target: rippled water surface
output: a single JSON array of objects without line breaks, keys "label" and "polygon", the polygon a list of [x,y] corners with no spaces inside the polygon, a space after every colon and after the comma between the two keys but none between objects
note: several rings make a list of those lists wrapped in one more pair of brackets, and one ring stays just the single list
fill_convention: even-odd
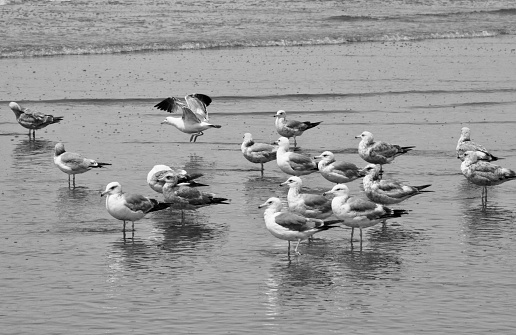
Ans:
[{"label": "rippled water surface", "polygon": [[[471,127],[473,139],[495,152],[503,166],[516,168],[514,127],[516,122],[514,41],[509,38],[341,46],[190,51],[172,53],[9,59],[0,60],[5,82],[0,125],[1,215],[0,272],[3,333],[114,333],[162,334],[168,332],[201,334],[254,333],[291,334],[314,333],[390,334],[409,333],[511,333],[514,328],[515,266],[514,184],[508,183],[490,189],[487,209],[481,209],[480,189],[464,180],[454,150],[462,125]],[[314,155],[330,149],[340,159],[364,165],[356,153],[358,141],[353,137],[368,129],[379,139],[403,145],[416,145],[416,149],[385,168],[385,177],[416,185],[432,183],[431,192],[406,201],[394,207],[410,210],[410,215],[365,230],[362,249],[357,241],[349,243],[350,229],[335,229],[319,234],[311,244],[301,243],[301,256],[287,257],[287,242],[275,239],[265,228],[259,205],[272,195],[286,199],[286,190],[278,185],[288,178],[271,162],[266,165],[265,177],[239,153],[243,132],[251,132],[258,141],[277,140],[272,118],[277,109],[286,109],[289,117],[324,122],[297,139],[303,153]],[[111,181],[120,181],[124,190],[161,198],[146,185],[146,174],[156,164],[166,164],[203,173],[207,190],[232,199],[231,203],[188,212],[183,225],[178,210],[156,212],[137,222],[133,239],[123,239],[121,224],[107,213],[99,193]],[[193,91],[212,95],[211,120],[223,128],[209,130],[195,143],[188,143],[188,136],[160,123],[167,114],[151,107],[165,96],[182,96]],[[77,188],[68,188],[67,177],[52,164],[53,146],[61,140],[67,149],[114,165],[76,176]],[[35,141],[16,122],[8,106],[10,100],[65,118],[62,123],[37,132]],[[303,178],[306,192],[321,193],[333,187],[317,173]],[[359,181],[349,184],[353,193],[361,192]]]}]

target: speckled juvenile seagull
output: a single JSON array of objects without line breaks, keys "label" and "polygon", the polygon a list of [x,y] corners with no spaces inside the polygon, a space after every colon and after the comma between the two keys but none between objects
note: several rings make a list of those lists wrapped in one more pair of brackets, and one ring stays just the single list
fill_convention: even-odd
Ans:
[{"label": "speckled juvenile seagull", "polygon": [[134,233],[134,222],[140,220],[148,213],[164,209],[170,207],[170,204],[157,201],[157,200],[146,197],[139,194],[129,194],[123,193],[120,183],[116,182],[111,182],[106,186],[105,191],[101,192],[101,196],[107,195],[106,200],[106,208],[109,214],[115,218],[123,221],[123,228],[124,236],[125,238],[126,225],[126,221],[132,221],[132,230]]},{"label": "speckled juvenile seagull", "polygon": [[163,175],[170,173],[177,175],[178,179],[178,183],[184,183],[184,184],[192,187],[203,186],[208,186],[205,184],[199,183],[193,180],[204,175],[200,173],[189,173],[182,169],[173,169],[167,165],[159,164],[153,167],[149,172],[147,176],[147,182],[150,187],[155,191],[159,193],[163,193],[162,189],[165,183],[164,181],[160,179]]},{"label": "speckled juvenile seagull", "polygon": [[9,106],[15,114],[17,122],[25,128],[29,129],[29,136],[31,136],[31,129],[34,139],[35,137],[35,130],[43,128],[51,124],[58,123],[63,120],[63,117],[55,117],[51,115],[46,114],[27,108],[22,108],[18,103],[14,102],[10,102]]},{"label": "speckled juvenile seagull", "polygon": [[350,196],[348,187],[344,184],[337,184],[329,191],[322,195],[333,194],[336,196],[332,199],[332,209],[335,216],[339,219],[343,220],[343,224],[352,228],[351,235],[351,242],[353,239],[354,228],[360,228],[360,242],[362,242],[362,229],[376,225],[378,223],[390,218],[400,217],[401,215],[409,213],[404,210],[393,210],[380,204],[375,203],[366,198]]},{"label": "speckled juvenile seagull", "polygon": [[264,220],[267,228],[272,235],[280,239],[288,241],[288,255],[290,255],[290,241],[298,241],[294,251],[297,255],[301,255],[298,251],[299,243],[303,240],[308,238],[314,234],[331,228],[338,227],[335,223],[325,223],[323,220],[305,217],[291,212],[282,212],[282,208],[283,206],[280,199],[275,197],[271,197],[264,203],[258,206],[260,208],[267,207],[264,212]]},{"label": "speckled juvenile seagull", "polygon": [[302,135],[304,131],[312,128],[318,126],[321,122],[316,122],[304,121],[304,122],[293,120],[286,120],[286,112],[283,110],[278,110],[275,116],[276,118],[275,125],[276,129],[279,135],[287,138],[294,137],[294,147],[298,146],[297,145],[296,137]]},{"label": "speckled juvenile seagull", "polygon": [[322,176],[329,181],[335,183],[345,183],[350,182],[364,176],[362,169],[358,168],[355,164],[348,162],[336,162],[335,158],[333,153],[329,151],[325,151],[320,155],[313,158],[316,159],[321,159],[318,163],[318,168]]},{"label": "speckled juvenile seagull", "polygon": [[65,148],[63,143],[60,142],[55,145],[54,160],[55,165],[64,173],[68,174],[68,184],[70,188],[70,176],[73,175],[73,187],[75,187],[75,175],[84,173],[94,168],[101,168],[107,165],[112,165],[109,163],[104,163],[98,162],[92,159],[84,158],[79,154],[65,151]]},{"label": "speckled juvenile seagull", "polygon": [[483,206],[487,201],[487,186],[499,185],[508,181],[516,179],[516,172],[510,169],[499,166],[484,160],[485,156],[485,153],[480,151],[466,151],[464,154],[464,160],[461,164],[461,171],[468,181],[479,186],[483,186],[482,193],[482,200]]},{"label": "speckled juvenile seagull", "polygon": [[250,133],[245,133],[243,141],[241,146],[241,150],[244,157],[249,161],[253,163],[257,163],[261,164],[261,173],[263,177],[264,164],[271,161],[276,160],[276,155],[278,147],[270,144],[264,143],[259,143],[254,141]]},{"label": "speckled juvenile seagull", "polygon": [[382,169],[380,165],[372,164],[368,164],[363,170],[366,174],[363,180],[363,185],[365,193],[370,200],[377,203],[386,205],[397,204],[407,199],[424,192],[433,192],[431,191],[423,190],[431,185],[431,184],[416,186],[405,185],[395,181],[382,180]]},{"label": "speckled juvenile seagull", "polygon": [[388,164],[392,162],[395,158],[410,151],[414,146],[403,147],[385,142],[380,141],[374,142],[373,134],[365,130],[361,135],[354,137],[358,138],[362,138],[358,146],[358,152],[361,158],[365,160],[366,162],[376,164]]},{"label": "speckled juvenile seagull", "polygon": [[485,155],[482,157],[479,156],[478,158],[487,161],[495,161],[499,158],[493,155],[483,146],[474,142],[470,138],[470,129],[467,127],[463,127],[461,130],[461,135],[458,141],[457,147],[456,148],[457,158],[464,162],[465,157],[464,156],[465,152],[470,151],[479,151],[484,153]]}]

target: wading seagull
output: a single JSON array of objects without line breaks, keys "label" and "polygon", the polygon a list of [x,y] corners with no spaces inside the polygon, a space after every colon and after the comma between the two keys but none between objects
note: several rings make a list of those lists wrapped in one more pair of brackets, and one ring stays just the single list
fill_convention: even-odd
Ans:
[{"label": "wading seagull", "polygon": [[374,141],[373,134],[365,130],[361,135],[354,137],[357,138],[362,138],[358,146],[358,152],[361,158],[365,160],[366,162],[376,164],[388,164],[392,162],[396,157],[406,153],[414,148],[413,146],[402,147],[398,145],[395,145],[380,141],[376,142]]},{"label": "wading seagull", "polygon": [[168,203],[170,203],[172,208],[182,209],[182,215],[184,215],[183,210],[190,210],[214,204],[228,204],[229,199],[220,197],[216,197],[213,193],[202,192],[195,188],[190,187],[186,187],[182,184],[178,182],[178,176],[169,172],[160,178],[165,183],[163,187],[163,192],[164,200]]},{"label": "wading seagull", "polygon": [[458,141],[457,147],[456,148],[457,158],[464,162],[464,156],[465,152],[470,151],[479,151],[485,154],[484,158],[479,158],[487,161],[495,161],[499,159],[499,158],[489,153],[485,147],[481,145],[471,141],[470,136],[470,129],[467,127],[463,127],[461,130],[461,135]]},{"label": "wading seagull", "polygon": [[332,209],[335,216],[339,219],[343,220],[343,224],[352,228],[351,235],[351,241],[353,241],[354,228],[360,228],[360,243],[362,243],[362,229],[376,225],[378,223],[390,218],[400,217],[401,215],[409,213],[404,210],[393,210],[380,204],[375,203],[365,198],[350,196],[348,187],[344,184],[337,184],[329,191],[324,193],[323,195],[334,194],[335,196],[332,201]]},{"label": "wading seagull", "polygon": [[196,182],[194,180],[204,175],[200,173],[189,173],[182,169],[173,169],[169,166],[159,164],[161,165],[155,165],[149,172],[147,176],[147,182],[150,187],[155,191],[159,193],[163,193],[162,191],[165,181],[159,179],[166,174],[171,173],[177,175],[178,179],[178,183],[183,183],[188,186],[194,187],[203,186],[208,186],[208,185]]},{"label": "wading seagull", "polygon": [[310,218],[325,219],[329,217],[333,214],[331,204],[331,200],[319,194],[300,193],[302,188],[302,181],[300,177],[292,176],[280,185],[286,185],[290,188],[287,195],[288,207],[291,212]]},{"label": "wading seagull", "polygon": [[15,114],[17,122],[25,128],[29,129],[29,138],[31,135],[31,129],[34,139],[35,137],[35,130],[43,128],[51,124],[58,123],[62,121],[63,117],[56,117],[33,110],[26,108],[22,108],[18,103],[14,102],[10,102],[9,106]]},{"label": "wading seagull", "polygon": [[261,174],[263,177],[264,168],[264,164],[271,161],[276,160],[276,155],[278,147],[270,144],[254,142],[251,133],[245,133],[243,142],[241,146],[241,150],[244,157],[249,161],[253,163],[257,163],[261,164]]},{"label": "wading seagull", "polygon": [[377,203],[386,205],[397,204],[418,194],[425,192],[433,192],[431,191],[423,190],[432,184],[417,186],[406,185],[393,181],[382,180],[382,175],[383,173],[381,165],[369,164],[362,170],[367,174],[363,179],[363,185],[365,193],[370,200]]},{"label": "wading seagull", "polygon": [[276,159],[278,167],[284,172],[290,175],[300,176],[309,174],[318,171],[317,164],[309,157],[301,154],[288,151],[289,149],[289,142],[288,138],[284,137],[280,137],[276,142],[279,146],[277,153],[277,159]]},{"label": "wading seagull", "polygon": [[280,239],[288,241],[288,255],[290,255],[290,241],[298,241],[294,251],[299,256],[298,247],[300,242],[318,232],[339,226],[334,223],[326,223],[322,220],[319,219],[307,218],[297,214],[288,212],[282,212],[282,204],[279,198],[271,197],[264,203],[258,206],[260,208],[267,207],[264,212],[264,218],[266,227],[272,235]]},{"label": "wading seagull", "polygon": [[286,119],[286,112],[283,110],[279,110],[276,114],[275,126],[277,131],[279,135],[287,138],[294,137],[294,147],[297,147],[296,137],[302,135],[304,131],[312,128],[318,126],[321,122],[316,122],[304,121],[304,122]]},{"label": "wading seagull", "polygon": [[73,175],[73,187],[75,187],[75,175],[84,173],[94,168],[101,168],[107,165],[112,165],[109,163],[104,163],[98,162],[92,159],[84,158],[79,154],[75,153],[67,152],[66,153],[65,148],[63,143],[60,142],[55,145],[54,160],[55,165],[64,173],[68,174],[68,184],[70,188],[70,176]]},{"label": "wading seagull", "polygon": [[318,163],[318,168],[322,176],[329,181],[335,183],[347,183],[364,176],[362,169],[358,168],[355,164],[347,162],[336,162],[335,158],[333,153],[329,151],[324,151],[321,155],[313,157],[316,159],[321,159]]},{"label": "wading seagull", "polygon": [[516,172],[510,169],[499,166],[486,161],[485,160],[486,155],[484,152],[476,151],[466,151],[464,155],[464,160],[461,164],[461,170],[463,174],[467,179],[470,182],[477,185],[483,186],[482,193],[482,203],[484,207],[487,202],[487,186],[492,186],[501,184],[508,181],[516,179]]},{"label": "wading seagull", "polygon": [[134,234],[134,222],[140,220],[148,213],[168,208],[170,204],[157,201],[157,200],[146,197],[139,194],[129,194],[123,193],[120,183],[116,182],[112,182],[107,185],[105,191],[101,192],[101,197],[107,194],[106,201],[106,208],[109,214],[115,218],[123,221],[123,228],[124,236],[125,238],[126,225],[126,221],[131,221],[133,234]]}]

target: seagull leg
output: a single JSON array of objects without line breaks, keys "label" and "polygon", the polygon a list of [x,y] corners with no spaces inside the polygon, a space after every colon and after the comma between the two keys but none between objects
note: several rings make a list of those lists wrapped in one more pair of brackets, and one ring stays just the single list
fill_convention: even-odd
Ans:
[{"label": "seagull leg", "polygon": [[288,241],[288,250],[287,255],[290,256],[290,241]]},{"label": "seagull leg", "polygon": [[298,247],[300,243],[301,239],[298,239],[295,249],[296,256],[297,255],[301,255],[300,251],[299,253],[298,251]]},{"label": "seagull leg", "polygon": [[190,141],[191,143],[195,135],[194,133],[192,136],[191,134]]},{"label": "seagull leg", "polygon": [[125,237],[126,227],[126,222],[127,221],[123,220],[123,231]]},{"label": "seagull leg", "polygon": [[293,136],[294,140],[294,147],[298,147],[297,146],[296,136]]},{"label": "seagull leg", "polygon": [[351,234],[351,238],[350,242],[353,243],[354,228],[352,226]]},{"label": "seagull leg", "polygon": [[360,228],[360,246],[362,249],[362,228]]},{"label": "seagull leg", "polygon": [[71,177],[72,176],[68,175],[68,183],[69,189],[71,186]]},{"label": "seagull leg", "polygon": [[265,176],[264,175],[264,167],[263,163],[259,163],[261,164],[261,177]]},{"label": "seagull leg", "polygon": [[201,131],[202,132],[197,132],[199,133],[195,134],[194,142],[196,142],[197,138],[200,136],[204,135],[205,134]]}]

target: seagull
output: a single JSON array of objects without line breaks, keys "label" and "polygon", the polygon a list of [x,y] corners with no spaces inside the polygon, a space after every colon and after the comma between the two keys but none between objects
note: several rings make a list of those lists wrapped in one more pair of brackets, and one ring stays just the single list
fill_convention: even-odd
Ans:
[{"label": "seagull", "polygon": [[289,189],[287,197],[288,205],[290,211],[303,216],[310,218],[325,219],[329,217],[333,214],[331,204],[331,200],[319,194],[300,193],[302,186],[302,181],[300,177],[292,176],[279,185],[288,185]]},{"label": "seagull", "polygon": [[160,124],[169,124],[175,127],[179,130],[185,133],[192,134],[190,138],[190,142],[196,142],[197,137],[204,135],[203,131],[210,128],[221,128],[221,126],[212,124],[208,122],[208,115],[206,108],[211,102],[211,98],[205,95],[199,94],[192,94],[185,97],[187,105],[180,102],[175,98],[168,98],[157,104],[153,107],[172,113],[173,112],[181,112],[183,117],[168,117]]},{"label": "seagull", "polygon": [[209,117],[206,108],[211,104],[212,100],[209,96],[202,94],[193,93],[185,96],[186,105],[174,97],[170,97],[153,106],[160,110],[166,111],[170,113],[177,112],[182,112],[182,107],[187,107],[203,121],[209,121]]},{"label": "seagull", "polygon": [[29,129],[29,138],[31,135],[31,129],[32,131],[33,138],[35,138],[35,130],[43,128],[51,124],[58,123],[63,120],[63,117],[56,117],[33,110],[26,108],[22,108],[18,103],[14,102],[10,102],[9,106],[16,116],[16,119],[19,124],[25,128]]},{"label": "seagull", "polygon": [[125,239],[126,221],[131,221],[132,225],[133,237],[134,235],[134,222],[140,220],[148,213],[168,208],[172,204],[160,202],[154,199],[143,196],[139,194],[127,194],[122,192],[121,184],[117,182],[111,182],[106,187],[105,191],[101,192],[101,197],[107,194],[106,201],[106,208],[109,214],[115,218],[123,221],[123,229],[124,237]]},{"label": "seagull", "polygon": [[432,184],[417,186],[404,185],[394,181],[387,181],[382,179],[383,172],[381,166],[382,165],[369,164],[363,170],[366,174],[363,180],[363,185],[365,193],[370,200],[377,203],[386,205],[397,204],[407,199],[424,192],[433,192],[431,191],[423,190]]},{"label": "seagull", "polygon": [[245,133],[243,142],[241,146],[241,150],[244,157],[249,161],[253,163],[261,163],[261,174],[263,177],[264,168],[264,164],[271,161],[276,160],[276,155],[278,147],[270,144],[254,142],[251,133]]},{"label": "seagull", "polygon": [[458,141],[457,147],[456,148],[457,158],[464,162],[464,158],[465,159],[464,155],[466,151],[477,151],[485,153],[485,158],[481,158],[482,160],[491,161],[495,161],[499,159],[499,158],[489,153],[485,147],[481,145],[471,141],[470,136],[470,129],[467,127],[463,127],[461,130],[461,135]]},{"label": "seagull", "polygon": [[275,116],[276,118],[275,125],[276,129],[279,135],[287,138],[294,137],[294,147],[297,147],[296,136],[302,136],[303,132],[314,127],[318,126],[322,121],[313,123],[309,121],[299,122],[301,121],[289,120],[287,122],[286,116],[286,112],[283,110],[278,110]]},{"label": "seagull", "polygon": [[332,209],[335,216],[340,219],[344,220],[343,224],[352,228],[351,235],[351,241],[353,241],[354,228],[360,228],[360,243],[362,243],[362,229],[370,227],[389,218],[394,218],[409,213],[404,210],[393,210],[380,204],[373,202],[368,199],[354,196],[350,196],[348,187],[344,184],[336,184],[331,190],[324,193],[323,195],[334,194],[335,196],[332,201]]},{"label": "seagull", "polygon": [[184,216],[183,209],[194,209],[214,204],[228,204],[229,199],[215,196],[215,194],[211,193],[202,192],[195,188],[188,187],[184,187],[184,184],[178,183],[178,175],[168,172],[159,179],[164,183],[163,190],[163,195],[166,202],[171,204],[173,208],[177,208],[182,210],[182,215]]},{"label": "seagull", "polygon": [[387,164],[391,163],[394,159],[396,157],[406,153],[414,148],[414,146],[402,147],[384,142],[380,141],[376,142],[374,141],[373,134],[365,130],[361,135],[354,137],[357,138],[361,138],[361,141],[358,146],[358,152],[361,158],[365,160],[366,162],[376,164]]},{"label": "seagull", "polygon": [[161,165],[155,165],[148,174],[147,178],[147,182],[150,187],[155,191],[159,193],[163,193],[162,190],[163,186],[165,183],[164,181],[160,181],[160,178],[167,173],[172,173],[178,176],[178,183],[183,183],[191,187],[204,186],[208,186],[208,185],[196,182],[194,180],[204,175],[200,173],[189,173],[182,169],[177,169],[175,170],[168,166],[160,164]]},{"label": "seagull", "polygon": [[322,158],[318,163],[318,168],[322,176],[329,181],[335,183],[347,183],[364,176],[363,170],[357,167],[355,164],[347,162],[336,162],[335,158],[333,153],[329,151],[325,151],[320,155],[313,158],[315,159]]},{"label": "seagull", "polygon": [[482,195],[482,201],[483,207],[487,202],[487,186],[492,186],[501,184],[508,181],[516,179],[516,172],[510,169],[499,166],[484,160],[486,156],[484,152],[478,151],[466,151],[464,154],[464,160],[461,164],[461,170],[463,174],[467,179],[470,182],[477,185],[483,186]]},{"label": "seagull", "polygon": [[264,203],[258,206],[260,208],[267,207],[264,212],[264,218],[266,227],[272,235],[280,239],[288,241],[288,255],[290,255],[290,241],[298,241],[294,251],[299,256],[298,247],[300,242],[318,232],[339,226],[334,223],[325,223],[323,220],[305,217],[294,213],[281,211],[283,206],[280,199],[275,197],[271,197]]},{"label": "seagull", "polygon": [[297,176],[306,175],[318,171],[316,162],[312,161],[310,157],[300,154],[288,151],[289,149],[289,142],[288,138],[284,137],[280,137],[276,142],[279,146],[277,153],[277,159],[276,159],[278,167],[284,172],[288,174]]},{"label": "seagull", "polygon": [[92,159],[84,158],[79,154],[75,153],[67,152],[66,153],[65,148],[63,143],[60,142],[55,145],[54,160],[55,165],[62,171],[68,174],[68,184],[70,188],[70,175],[73,175],[73,186],[75,189],[75,175],[84,173],[94,168],[101,168],[107,165],[112,165],[109,163],[104,163],[98,162]]}]

